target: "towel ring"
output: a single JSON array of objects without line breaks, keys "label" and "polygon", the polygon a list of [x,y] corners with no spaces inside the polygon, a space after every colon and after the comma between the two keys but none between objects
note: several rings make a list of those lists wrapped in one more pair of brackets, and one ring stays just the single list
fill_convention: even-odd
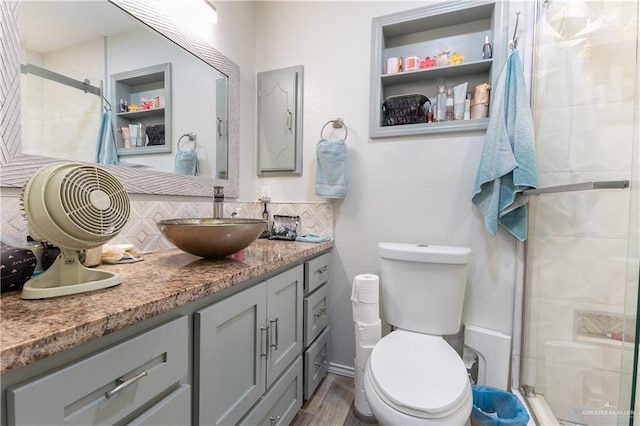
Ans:
[{"label": "towel ring", "polygon": [[322,140],[323,136],[323,133],[327,125],[332,124],[333,129],[338,129],[343,128],[345,132],[344,139],[345,141],[348,135],[348,130],[342,118],[338,118],[333,120],[329,120],[322,128],[320,133],[320,137]]},{"label": "towel ring", "polygon": [[190,142],[193,142],[193,147],[195,150],[196,144],[196,142],[194,136],[191,135],[193,134],[187,133],[185,134],[184,134],[179,138],[177,146],[179,152],[180,150],[181,152],[181,145],[183,138],[188,137]]}]

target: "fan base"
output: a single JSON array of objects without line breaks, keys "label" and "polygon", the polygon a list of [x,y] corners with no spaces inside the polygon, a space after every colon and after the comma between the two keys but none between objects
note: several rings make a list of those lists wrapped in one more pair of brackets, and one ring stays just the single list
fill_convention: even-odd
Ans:
[{"label": "fan base", "polygon": [[121,278],[119,274],[102,270],[87,268],[80,263],[76,255],[64,262],[65,254],[64,251],[56,260],[51,267],[41,274],[27,281],[24,286],[21,295],[22,299],[40,299],[56,297],[80,293],[116,286],[121,283]]}]

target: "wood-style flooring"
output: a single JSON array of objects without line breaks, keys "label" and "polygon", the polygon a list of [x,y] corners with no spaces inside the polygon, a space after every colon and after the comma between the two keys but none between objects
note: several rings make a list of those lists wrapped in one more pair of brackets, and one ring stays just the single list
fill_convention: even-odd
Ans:
[{"label": "wood-style flooring", "polygon": [[328,373],[318,387],[311,399],[306,402],[298,412],[291,425],[296,426],[305,426],[309,425],[318,426],[372,426],[372,424],[364,423],[358,420],[354,415],[352,409],[354,397],[354,382],[353,378]]}]

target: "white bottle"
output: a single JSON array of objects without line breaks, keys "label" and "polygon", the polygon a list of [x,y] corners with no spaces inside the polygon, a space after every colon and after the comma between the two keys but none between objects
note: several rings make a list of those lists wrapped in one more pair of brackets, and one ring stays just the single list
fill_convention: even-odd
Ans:
[{"label": "white bottle", "polygon": [[438,122],[445,121],[446,113],[446,85],[439,85],[438,90],[436,106],[437,107],[436,112],[436,121]]}]

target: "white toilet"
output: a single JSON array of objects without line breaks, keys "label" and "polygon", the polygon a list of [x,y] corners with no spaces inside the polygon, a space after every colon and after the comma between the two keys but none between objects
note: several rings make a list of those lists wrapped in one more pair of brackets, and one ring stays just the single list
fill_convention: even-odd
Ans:
[{"label": "white toilet", "polygon": [[472,407],[472,392],[465,365],[459,355],[441,336],[458,333],[460,327],[467,274],[467,266],[471,252],[470,248],[391,243],[380,243],[382,300],[384,319],[396,329],[377,342],[371,353],[365,370],[364,381],[365,393],[370,407],[378,422],[383,425],[464,425],[469,418]]}]

